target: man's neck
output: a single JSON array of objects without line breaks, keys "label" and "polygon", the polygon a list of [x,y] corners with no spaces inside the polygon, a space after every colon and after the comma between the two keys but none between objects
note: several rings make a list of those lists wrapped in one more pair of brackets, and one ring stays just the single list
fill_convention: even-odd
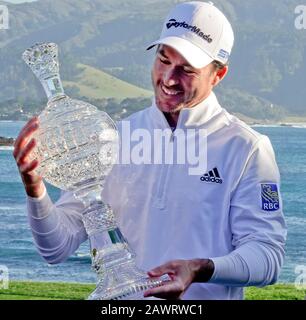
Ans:
[{"label": "man's neck", "polygon": [[176,128],[179,116],[179,112],[180,114],[179,110],[178,112],[172,113],[167,112],[166,114],[164,111],[164,115],[170,127],[175,129]]}]

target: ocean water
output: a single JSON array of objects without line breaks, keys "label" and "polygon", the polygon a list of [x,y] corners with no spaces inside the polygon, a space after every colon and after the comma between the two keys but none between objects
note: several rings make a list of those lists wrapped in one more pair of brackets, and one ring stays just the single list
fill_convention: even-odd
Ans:
[{"label": "ocean water", "polygon": [[[28,223],[25,202],[25,194],[19,173],[12,154],[12,147],[0,147],[0,265],[8,266],[10,279],[44,281],[56,281],[79,282],[89,283],[95,282],[96,278],[95,274],[91,270],[91,260],[89,254],[89,246],[88,241],[81,245],[77,252],[66,261],[58,265],[48,265],[38,254],[33,244],[32,235]],[[16,137],[25,123],[21,121],[0,121],[0,136],[12,137]],[[55,200],[59,197],[59,190],[47,184],[48,191],[52,199]]]},{"label": "ocean water", "polygon": [[[33,244],[32,237],[27,220],[25,204],[25,193],[12,154],[12,148],[0,147],[0,265],[6,265],[9,269],[10,279],[19,279],[48,281],[95,282],[95,275],[91,269],[88,241],[83,244],[74,255],[59,265],[48,265],[38,254]],[[286,247],[286,259],[280,278],[280,282],[294,282],[296,277],[295,267],[299,265],[306,265],[306,141],[306,128],[300,127],[261,127],[257,126],[256,130],[269,136],[275,151],[282,178],[282,184],[281,188],[288,231],[288,237]],[[0,121],[0,136],[16,137],[24,122],[6,122]],[[53,200],[60,196],[58,190],[48,185],[48,190]]]}]

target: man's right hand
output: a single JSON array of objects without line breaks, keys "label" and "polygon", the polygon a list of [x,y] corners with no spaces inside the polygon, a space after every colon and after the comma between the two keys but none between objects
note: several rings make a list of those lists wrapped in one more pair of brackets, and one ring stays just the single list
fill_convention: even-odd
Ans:
[{"label": "man's right hand", "polygon": [[14,144],[14,148],[13,155],[16,161],[26,192],[30,197],[38,198],[38,197],[42,196],[45,190],[45,186],[41,176],[35,173],[35,168],[37,168],[40,162],[36,159],[31,158],[31,154],[36,146],[36,141],[33,137],[34,132],[38,130],[39,124],[38,117],[34,117],[30,119],[20,132]]}]

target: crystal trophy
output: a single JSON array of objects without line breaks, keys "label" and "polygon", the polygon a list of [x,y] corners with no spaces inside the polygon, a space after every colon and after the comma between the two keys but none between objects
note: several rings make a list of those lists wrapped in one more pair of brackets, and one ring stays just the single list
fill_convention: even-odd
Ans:
[{"label": "crystal trophy", "polygon": [[84,226],[89,238],[92,263],[92,267],[97,274],[97,286],[87,299],[94,300],[124,300],[143,299],[143,291],[149,288],[159,286],[170,278],[165,277],[151,278],[135,265],[135,254],[122,234],[116,224],[114,214],[110,206],[102,202],[101,193],[105,179],[115,162],[118,154],[118,132],[114,123],[108,114],[85,102],[69,98],[64,92],[59,73],[58,48],[54,43],[35,44],[23,53],[23,59],[40,81],[48,97],[48,102],[46,107],[39,116],[40,127],[34,137],[38,144],[33,156],[41,162],[36,170],[47,182],[63,190],[72,191],[75,197],[83,203],[85,209],[82,215]]}]

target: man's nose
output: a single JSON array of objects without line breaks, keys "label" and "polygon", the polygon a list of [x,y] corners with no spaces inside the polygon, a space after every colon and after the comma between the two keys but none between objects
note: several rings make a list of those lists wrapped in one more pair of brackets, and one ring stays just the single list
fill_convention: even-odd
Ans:
[{"label": "man's nose", "polygon": [[165,85],[170,87],[171,86],[178,84],[178,78],[176,72],[177,71],[173,68],[170,68],[164,72],[163,81]]}]

